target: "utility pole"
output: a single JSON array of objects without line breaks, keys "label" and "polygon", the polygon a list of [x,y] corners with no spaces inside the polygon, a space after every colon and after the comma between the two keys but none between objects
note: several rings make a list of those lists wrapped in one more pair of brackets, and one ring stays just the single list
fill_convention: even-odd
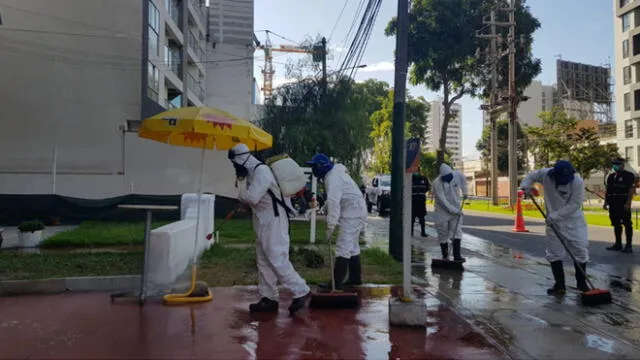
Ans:
[{"label": "utility pole", "polygon": [[326,92],[327,88],[327,68],[326,64],[327,52],[327,42],[326,37],[323,37],[321,41],[322,51],[322,73],[323,91]]},{"label": "utility pole", "polygon": [[517,106],[518,102],[516,88],[515,59],[515,41],[516,37],[515,30],[515,10],[516,0],[510,0],[510,6],[508,10],[509,14],[509,33],[508,37],[509,55],[509,140],[508,156],[509,162],[510,203],[511,207],[515,206],[517,198],[518,174],[517,147]]},{"label": "utility pole", "polygon": [[491,79],[489,105],[482,105],[481,108],[489,113],[490,138],[491,192],[492,201],[493,205],[499,205],[498,188],[498,163],[497,129],[496,122],[502,112],[502,103],[500,95],[501,90],[498,83],[498,74],[500,59],[504,56],[498,50],[498,43],[501,37],[497,32],[497,26],[503,24],[496,21],[496,9],[492,8],[489,21],[482,21],[486,25],[490,25],[490,34],[476,34],[478,38],[490,39],[490,45],[488,50],[485,54],[491,67]]},{"label": "utility pole", "polygon": [[403,239],[404,235],[403,218],[403,199],[405,156],[405,141],[404,137],[405,117],[405,97],[408,62],[407,56],[408,40],[408,20],[409,0],[398,0],[397,15],[397,33],[396,38],[394,92],[394,100],[392,130],[391,203],[389,242],[389,254],[398,261],[403,261]]}]

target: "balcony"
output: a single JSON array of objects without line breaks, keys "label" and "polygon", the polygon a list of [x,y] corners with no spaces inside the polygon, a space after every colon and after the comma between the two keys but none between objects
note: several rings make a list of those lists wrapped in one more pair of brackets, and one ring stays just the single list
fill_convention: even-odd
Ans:
[{"label": "balcony", "polygon": [[201,60],[200,61],[204,60],[204,51],[201,45],[200,44],[200,38],[195,35],[194,35],[192,31],[189,31],[188,44],[189,48],[191,48],[194,52],[197,58],[197,60]]},{"label": "balcony", "polygon": [[179,49],[165,45],[164,48],[164,62],[168,69],[180,79],[182,80],[181,67],[180,53]]},{"label": "balcony", "polygon": [[197,97],[200,101],[204,101],[204,90],[202,86],[200,81],[196,80],[189,72],[188,74],[188,86],[189,90],[193,92]]},{"label": "balcony", "polygon": [[182,20],[181,18],[180,3],[172,0],[167,0],[165,1],[166,5],[166,8],[170,18],[173,19],[173,20],[178,27],[181,27]]},{"label": "balcony", "polygon": [[189,0],[189,5],[193,8],[194,16],[198,20],[204,25],[207,23],[206,15],[206,6],[204,6],[204,0]]}]

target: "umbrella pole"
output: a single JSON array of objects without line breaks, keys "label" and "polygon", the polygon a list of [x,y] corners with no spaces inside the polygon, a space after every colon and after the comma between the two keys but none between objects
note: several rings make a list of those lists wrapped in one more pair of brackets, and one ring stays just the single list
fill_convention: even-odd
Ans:
[{"label": "umbrella pole", "polygon": [[200,234],[199,233],[201,207],[202,191],[203,176],[204,172],[206,145],[206,141],[204,141],[203,144],[201,155],[200,172],[199,176],[197,193],[196,226],[196,237],[194,245],[193,260],[194,272],[197,258],[199,241]]}]

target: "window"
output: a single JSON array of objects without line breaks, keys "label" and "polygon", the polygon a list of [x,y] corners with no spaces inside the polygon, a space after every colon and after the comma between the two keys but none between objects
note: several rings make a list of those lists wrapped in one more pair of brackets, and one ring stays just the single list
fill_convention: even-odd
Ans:
[{"label": "window", "polygon": [[626,85],[630,84],[631,82],[631,67],[629,66],[625,66],[623,69],[623,84]]},{"label": "window", "polygon": [[625,156],[628,162],[633,163],[634,157],[634,147],[632,146],[630,146],[625,148]]},{"label": "window", "polygon": [[640,165],[640,145],[638,145],[637,148],[637,157],[638,165]]},{"label": "window", "polygon": [[621,8],[627,5],[632,1],[630,0],[619,0],[619,7]]},{"label": "window", "polygon": [[625,32],[629,30],[631,26],[630,22],[631,18],[631,12],[628,12],[621,16],[622,24],[622,32]]},{"label": "window", "polygon": [[640,90],[635,90],[634,93],[634,97],[633,102],[634,100],[634,105],[633,110],[638,111],[640,111]]},{"label": "window", "polygon": [[625,93],[623,96],[624,111],[629,111],[631,110],[630,101],[630,93]]},{"label": "window", "polygon": [[633,121],[631,120],[626,120],[624,124],[625,134],[625,138],[632,138],[633,136]]},{"label": "window", "polygon": [[629,41],[628,39],[624,39],[622,43],[622,50],[623,58],[625,58],[629,57]]},{"label": "window", "polygon": [[149,9],[148,30],[148,34],[149,56],[159,57],[159,33],[160,23],[159,12],[157,8],[152,1],[149,1]]},{"label": "window", "polygon": [[152,99],[157,102],[160,100],[158,96],[159,92],[159,74],[158,70],[156,66],[150,62],[148,62],[148,97]]}]

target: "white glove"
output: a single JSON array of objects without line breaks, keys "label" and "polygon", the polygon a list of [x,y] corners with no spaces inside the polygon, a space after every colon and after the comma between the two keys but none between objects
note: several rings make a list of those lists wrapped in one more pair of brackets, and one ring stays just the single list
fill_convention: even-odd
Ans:
[{"label": "white glove", "polygon": [[326,230],[326,238],[328,242],[331,238],[335,230],[335,226],[329,225]]}]

